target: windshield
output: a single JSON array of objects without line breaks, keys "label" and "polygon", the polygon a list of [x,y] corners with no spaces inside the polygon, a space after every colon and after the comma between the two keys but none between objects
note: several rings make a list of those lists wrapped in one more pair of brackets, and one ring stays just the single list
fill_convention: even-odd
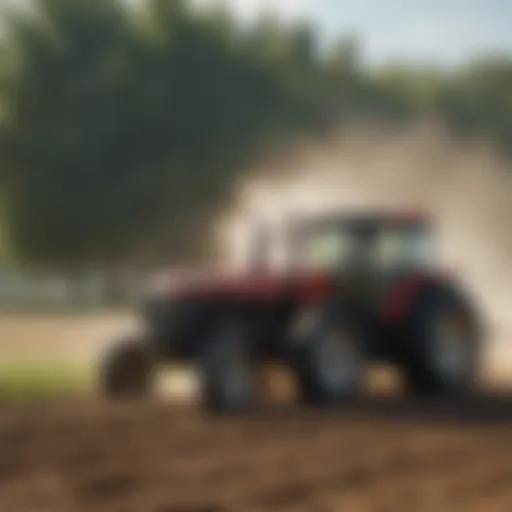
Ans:
[{"label": "windshield", "polygon": [[303,245],[303,249],[300,254],[301,266],[322,270],[329,270],[334,269],[351,260],[353,255],[357,248],[357,240],[351,233],[341,230],[330,229],[313,233],[306,238]]},{"label": "windshield", "polygon": [[424,268],[429,266],[433,256],[433,241],[429,231],[421,228],[384,229],[376,239],[374,254],[376,266],[384,270],[398,268],[407,267]]},{"label": "windshield", "polygon": [[334,270],[361,264],[380,270],[389,270],[407,267],[422,268],[428,266],[432,258],[432,242],[429,230],[415,226],[411,227],[403,226],[394,227],[384,226],[376,226],[370,229],[357,226],[346,226],[334,225],[320,229],[313,229],[302,236],[296,256],[301,267],[323,270]]}]

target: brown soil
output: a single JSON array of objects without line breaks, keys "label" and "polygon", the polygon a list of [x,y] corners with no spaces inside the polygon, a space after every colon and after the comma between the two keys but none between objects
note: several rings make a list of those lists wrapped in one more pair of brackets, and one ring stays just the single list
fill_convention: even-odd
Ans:
[{"label": "brown soil", "polygon": [[4,411],[0,418],[0,510],[10,512],[135,511],[140,512],[305,511],[503,511],[512,510],[512,397],[474,397],[466,403],[411,403],[403,399],[381,397],[363,402],[344,411],[326,412],[303,411],[289,407],[268,407],[244,418],[208,418],[193,409],[155,403],[109,406],[91,400],[31,407],[14,407]]},{"label": "brown soil", "polygon": [[[207,418],[192,407],[160,403],[108,405],[89,399],[33,406],[10,406],[0,411],[0,512],[215,512],[276,511],[319,512],[482,511],[505,512],[512,509],[512,397],[476,397],[464,403],[413,403],[393,395],[370,398],[345,410],[332,412],[303,411],[288,405],[269,405],[245,418]],[[0,322],[2,360],[37,359],[50,352],[73,361],[88,357],[125,322],[69,319],[64,321],[11,319]]]}]

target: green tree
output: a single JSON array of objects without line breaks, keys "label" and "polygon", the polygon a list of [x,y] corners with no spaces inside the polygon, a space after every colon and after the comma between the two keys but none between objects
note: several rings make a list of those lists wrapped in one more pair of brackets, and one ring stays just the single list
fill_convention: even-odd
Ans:
[{"label": "green tree", "polygon": [[224,8],[197,11],[185,0],[143,0],[132,10],[119,0],[31,0],[32,9],[8,20],[9,38],[0,48],[0,180],[3,223],[14,252],[31,264],[79,269],[90,264],[118,265],[132,261],[193,257],[209,247],[205,238],[210,218],[219,211],[232,191],[232,186],[262,149],[288,143],[295,135],[323,133],[331,127],[360,116],[396,123],[434,114],[446,119],[458,133],[480,132],[503,146],[512,146],[512,60],[487,58],[451,72],[394,65],[372,72],[362,66],[357,38],[349,36],[340,39],[329,52],[320,51],[315,30],[306,25],[285,26],[266,14],[250,31],[242,31]]},{"label": "green tree", "polygon": [[134,21],[116,0],[34,0],[37,16],[23,17],[12,26],[21,66],[10,86],[11,117],[4,134],[6,176],[3,182],[6,199],[4,211],[7,230],[18,253],[32,263],[73,267],[90,263],[121,262],[145,251],[140,246],[161,250],[165,239],[174,256],[190,255],[187,245],[193,225],[200,230],[230,192],[230,185],[253,157],[268,142],[311,127],[318,119],[318,104],[321,69],[315,59],[313,34],[305,27],[276,33],[272,41],[258,28],[250,40],[215,10],[199,15],[183,1],[146,0]]},{"label": "green tree", "polygon": [[10,88],[10,117],[4,132],[4,180],[6,228],[18,253],[29,260],[47,264],[72,264],[102,256],[108,245],[124,245],[123,226],[119,226],[119,220],[130,206],[130,183],[118,176],[126,154],[120,150],[126,143],[126,132],[130,129],[125,120],[122,89],[129,68],[124,47],[128,33],[122,12],[116,2],[99,0],[40,0],[34,4],[34,15],[13,21],[16,46],[21,64]]},{"label": "green tree", "polygon": [[466,68],[444,80],[436,92],[437,106],[438,110],[452,125],[458,132],[483,134],[503,148],[509,151],[512,146],[512,61],[507,58],[498,58],[488,57],[473,61]]}]

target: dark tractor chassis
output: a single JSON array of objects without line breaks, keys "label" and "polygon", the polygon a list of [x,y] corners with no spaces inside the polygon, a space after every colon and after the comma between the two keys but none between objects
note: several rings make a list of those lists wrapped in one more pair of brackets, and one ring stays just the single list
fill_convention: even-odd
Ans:
[{"label": "dark tractor chassis", "polygon": [[356,398],[362,390],[366,366],[371,361],[389,361],[400,368],[409,392],[419,395],[459,395],[471,390],[477,379],[481,337],[479,319],[472,303],[456,281],[431,267],[431,226],[426,218],[378,213],[373,215],[348,215],[325,218],[308,219],[290,228],[293,259],[288,269],[276,271],[264,266],[227,276],[217,275],[184,280],[147,301],[143,314],[145,331],[138,339],[122,340],[113,346],[101,363],[100,388],[109,397],[141,396],[150,393],[153,369],[167,362],[183,362],[195,364],[200,374],[200,395],[203,405],[209,410],[235,412],[249,409],[257,402],[261,365],[269,360],[286,364],[295,376],[299,399],[307,405],[337,406]]}]

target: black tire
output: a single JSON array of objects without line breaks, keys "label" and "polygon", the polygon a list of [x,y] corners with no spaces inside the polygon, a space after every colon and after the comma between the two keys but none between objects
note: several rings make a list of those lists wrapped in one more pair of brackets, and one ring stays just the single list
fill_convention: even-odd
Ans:
[{"label": "black tire", "polygon": [[293,356],[293,362],[298,386],[299,398],[303,404],[314,406],[332,406],[341,405],[353,400],[359,396],[364,383],[365,365],[366,358],[363,339],[355,323],[346,318],[326,312],[319,312],[315,325],[310,325],[311,331],[299,332]]},{"label": "black tire", "polygon": [[231,322],[227,321],[216,329],[211,339],[206,344],[199,360],[201,404],[206,410],[219,413],[235,413],[249,410],[253,406],[256,399],[257,391],[256,381],[257,371],[256,363],[252,355],[251,345],[244,328],[235,321]]},{"label": "black tire", "polygon": [[149,396],[152,390],[154,363],[154,359],[148,347],[140,340],[132,338],[126,338],[118,341],[108,348],[100,361],[99,374],[99,390],[101,395],[110,399],[141,398]]},{"label": "black tire", "polygon": [[422,396],[461,396],[474,391],[478,376],[480,353],[480,335],[477,319],[468,304],[459,296],[450,290],[433,290],[421,299],[409,321],[404,350],[407,355],[405,363],[405,372],[408,390],[411,394]]}]

